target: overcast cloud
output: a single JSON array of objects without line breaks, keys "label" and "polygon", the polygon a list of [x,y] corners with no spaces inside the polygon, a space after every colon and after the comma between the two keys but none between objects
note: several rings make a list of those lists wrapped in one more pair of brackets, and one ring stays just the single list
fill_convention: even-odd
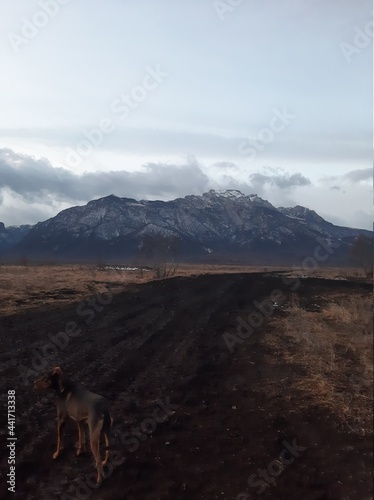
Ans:
[{"label": "overcast cloud", "polygon": [[110,194],[141,199],[171,199],[189,194],[200,194],[212,188],[238,188],[246,194],[256,193],[277,206],[305,205],[333,222],[358,227],[372,228],[372,55],[372,1],[244,0],[222,12],[213,0],[143,0],[139,2],[121,2],[117,0],[74,0],[60,5],[59,12],[28,36],[24,29],[25,18],[31,23],[41,9],[39,0],[19,0],[4,4],[0,20],[1,92],[0,117],[0,220],[6,224],[34,223],[52,216],[62,209]]},{"label": "overcast cloud", "polygon": [[81,202],[87,202],[92,199],[113,194],[123,197],[130,197],[138,199],[151,199],[155,198],[168,199],[189,194],[201,194],[209,187],[209,180],[194,159],[183,165],[149,163],[140,171],[133,172],[123,171],[100,171],[75,174],[68,170],[61,168],[54,168],[47,160],[37,159],[24,155],[19,155],[8,149],[1,149],[0,154],[0,167],[2,174],[0,180],[0,193],[4,191],[13,192],[30,202],[40,202],[51,203],[50,198],[52,194],[54,201]]},{"label": "overcast cloud", "polygon": [[267,185],[275,186],[281,189],[286,190],[292,188],[296,186],[306,186],[311,184],[311,181],[301,174],[300,173],[294,174],[267,174],[258,173],[250,175],[250,179],[251,183],[257,190],[262,190]]},{"label": "overcast cloud", "polygon": [[[233,163],[214,165],[224,174],[218,179],[209,176],[210,169],[198,162],[196,158],[190,157],[184,164],[156,163],[148,163],[139,171],[99,171],[76,174],[66,169],[55,167],[46,160],[18,154],[9,149],[0,149],[0,167],[2,174],[0,178],[0,210],[8,221],[7,225],[27,223],[33,224],[55,215],[62,209],[78,204],[84,204],[91,200],[111,194],[138,199],[155,199],[168,200],[192,194],[200,195],[211,189],[238,189],[245,194],[257,194],[277,206],[293,206],[300,203],[313,209],[313,203],[304,203],[308,199],[337,187],[330,184],[339,182],[345,189],[343,193],[349,198],[362,196],[367,188],[365,182],[370,178],[369,171],[356,170],[343,175],[322,179],[315,184],[301,173],[288,173],[280,168],[264,167],[261,171],[249,175],[246,181],[239,181],[229,172],[236,172],[238,167]],[[371,213],[351,207],[338,215],[330,211],[325,212],[333,200],[331,193],[326,193],[321,215],[330,220],[343,225],[371,228]]]}]

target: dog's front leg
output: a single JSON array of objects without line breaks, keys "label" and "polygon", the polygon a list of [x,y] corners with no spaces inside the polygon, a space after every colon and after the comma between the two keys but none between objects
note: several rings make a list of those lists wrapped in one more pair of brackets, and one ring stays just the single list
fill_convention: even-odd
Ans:
[{"label": "dog's front leg", "polygon": [[53,455],[53,459],[55,459],[59,456],[60,452],[63,448],[62,443],[62,433],[65,423],[65,421],[58,418],[57,425],[57,447],[56,451]]}]

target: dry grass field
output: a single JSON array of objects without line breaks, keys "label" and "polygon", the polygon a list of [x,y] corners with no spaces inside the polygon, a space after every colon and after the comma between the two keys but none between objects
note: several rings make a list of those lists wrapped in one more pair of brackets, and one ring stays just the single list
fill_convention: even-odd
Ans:
[{"label": "dry grass field", "polygon": [[[143,270],[130,265],[0,265],[0,315],[16,313],[20,309],[24,310],[54,303],[67,303],[80,300],[87,296],[104,292],[110,286],[112,293],[118,293],[124,290],[128,285],[136,283],[144,283],[155,279],[157,273],[152,269],[144,268]],[[180,264],[175,271],[174,276],[191,276],[203,274],[210,274],[260,271],[265,269],[246,266],[216,266],[192,265]]]},{"label": "dry grass field", "polygon": [[[45,500],[64,498],[147,500],[175,499],[232,500],[301,498],[308,500],[372,499],[373,495],[372,409],[373,399],[372,286],[357,269],[319,269],[309,275],[304,269],[179,265],[174,276],[155,280],[156,270],[127,269],[123,266],[0,266],[0,392],[4,406],[8,389],[16,392],[17,471],[16,475],[17,495],[7,494],[5,476],[7,455],[5,446],[0,451],[0,497]],[[66,424],[64,452],[56,461],[51,458],[56,445],[54,395],[35,392],[32,382],[39,372],[51,366],[60,365],[71,377],[109,400],[114,418],[112,447],[122,461],[110,463],[107,479],[98,490],[88,480],[94,471],[91,455],[75,456],[76,426],[72,421]],[[154,425],[151,434],[145,425],[159,403],[171,400],[175,408],[164,422]],[[301,450],[290,466],[281,461],[285,448],[296,442]],[[51,344],[74,321],[79,333],[60,344]],[[0,417],[0,439],[6,439],[5,411]],[[281,293],[282,300],[274,300],[274,292]],[[264,304],[269,312],[258,315]],[[267,475],[259,481],[263,469]]]},{"label": "dry grass field", "polygon": [[[67,303],[80,300],[88,295],[104,292],[110,286],[112,293],[120,293],[128,284],[148,282],[156,278],[156,271],[150,268],[141,269],[127,264],[125,265],[0,265],[0,315],[15,313],[19,308],[26,309],[33,308],[52,303]],[[305,270],[296,267],[292,269],[279,267],[275,268],[268,267],[250,266],[191,264],[178,264],[172,276],[196,276],[204,274],[221,274],[265,272],[283,272],[290,276],[301,276],[306,274]],[[308,274],[308,276],[329,278],[346,279],[364,277],[360,269],[349,268],[321,268]]]},{"label": "dry grass field", "polygon": [[[310,401],[326,406],[342,419],[353,432],[362,435],[373,434],[373,304],[372,296],[361,296],[336,293],[327,299],[320,296],[315,298],[315,304],[309,305],[302,296],[294,295],[285,310],[286,314],[283,318],[272,322],[276,335],[272,335],[271,342],[287,362],[301,364],[306,370],[305,377],[294,380],[294,387],[310,395]],[[286,349],[285,336],[292,341]]]}]

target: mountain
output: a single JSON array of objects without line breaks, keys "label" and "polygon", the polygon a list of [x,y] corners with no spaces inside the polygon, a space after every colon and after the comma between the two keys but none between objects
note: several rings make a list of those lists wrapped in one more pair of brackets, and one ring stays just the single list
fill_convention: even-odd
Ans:
[{"label": "mountain", "polygon": [[245,195],[236,190],[210,191],[200,196],[192,195],[170,201],[150,201],[116,197],[112,195],[90,202],[86,205],[66,209],[47,221],[36,224],[12,250],[13,254],[43,259],[80,260],[92,259],[119,260],[136,256],[147,237],[158,235],[167,238],[178,238],[181,259],[226,260],[257,263],[292,263],[299,264],[302,259],[313,254],[321,239],[334,249],[328,263],[342,261],[355,238],[360,233],[372,235],[370,231],[354,229],[336,226],[326,221],[312,210],[298,206],[291,208],[275,208],[272,204],[256,195]]},{"label": "mountain", "polygon": [[0,222],[0,252],[2,252],[13,247],[23,239],[26,236],[33,226],[29,225],[13,226],[5,227],[4,223]]}]

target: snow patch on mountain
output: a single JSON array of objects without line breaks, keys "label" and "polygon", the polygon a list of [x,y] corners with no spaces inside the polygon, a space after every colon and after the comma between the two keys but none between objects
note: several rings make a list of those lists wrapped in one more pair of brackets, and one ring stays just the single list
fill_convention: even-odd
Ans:
[{"label": "snow patch on mountain", "polygon": [[[349,246],[357,234],[362,231],[338,227],[326,221],[313,211],[301,206],[277,209],[272,204],[255,194],[245,195],[239,190],[212,190],[200,196],[192,195],[170,201],[137,200],[112,196],[94,200],[83,206],[66,209],[54,217],[33,227],[19,244],[20,253],[31,252],[45,256],[70,255],[78,256],[97,255],[101,252],[103,256],[134,255],[145,237],[153,235],[180,240],[185,255],[223,255],[239,253],[249,256],[254,255],[276,257],[280,252],[298,262],[301,256],[311,255],[318,244],[318,237],[332,244],[342,241],[341,248]],[[0,225],[0,242],[3,231]]]}]

